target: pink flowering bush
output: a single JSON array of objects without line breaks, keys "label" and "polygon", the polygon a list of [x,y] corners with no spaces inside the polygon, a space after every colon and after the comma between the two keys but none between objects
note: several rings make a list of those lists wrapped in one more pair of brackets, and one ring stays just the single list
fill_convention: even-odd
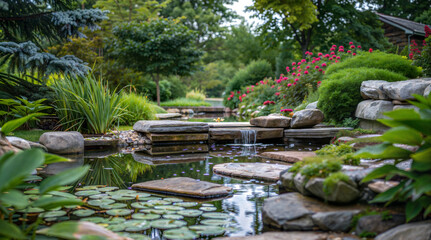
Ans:
[{"label": "pink flowering bush", "polygon": [[253,117],[267,115],[271,113],[277,111],[275,110],[277,103],[278,99],[277,92],[276,83],[273,79],[267,78],[256,83],[256,84],[244,87],[242,91],[247,95],[243,99],[243,100],[239,105],[239,113],[242,117],[247,118],[251,116],[254,113]]},{"label": "pink flowering bush", "polygon": [[423,42],[421,47],[414,41],[413,40],[410,49],[409,58],[413,60],[414,65],[418,66],[422,68],[423,68],[423,73],[427,76],[431,76],[431,45],[430,47],[431,41],[431,29],[427,26],[425,26],[426,38]]}]

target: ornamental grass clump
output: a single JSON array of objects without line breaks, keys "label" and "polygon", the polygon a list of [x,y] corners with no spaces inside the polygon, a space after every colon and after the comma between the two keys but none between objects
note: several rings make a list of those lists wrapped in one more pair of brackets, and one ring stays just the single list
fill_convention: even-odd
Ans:
[{"label": "ornamental grass clump", "polygon": [[201,91],[198,90],[198,89],[194,89],[196,90],[193,90],[187,93],[186,96],[187,99],[190,99],[198,101],[204,101],[206,97],[205,98],[205,94]]},{"label": "ornamental grass clump", "polygon": [[60,119],[60,124],[64,130],[70,130],[79,131],[83,133],[99,134],[103,134],[112,129],[115,125],[119,123],[126,111],[122,105],[121,95],[109,89],[108,84],[101,79],[97,80],[91,73],[88,77],[75,79],[67,78],[54,82],[53,87],[55,94],[55,107],[57,115]]},{"label": "ornamental grass clump", "polygon": [[126,111],[122,118],[120,122],[121,125],[132,125],[136,122],[140,120],[152,120],[156,119],[156,105],[149,101],[147,97],[132,92],[128,93],[123,92],[121,95],[122,108],[126,110]]}]

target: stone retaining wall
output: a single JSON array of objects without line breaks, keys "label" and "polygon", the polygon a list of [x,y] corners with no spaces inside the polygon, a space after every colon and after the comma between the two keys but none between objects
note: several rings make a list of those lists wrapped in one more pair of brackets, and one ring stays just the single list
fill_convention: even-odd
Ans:
[{"label": "stone retaining wall", "polygon": [[385,130],[388,128],[376,121],[376,119],[388,118],[383,114],[386,112],[398,109],[418,109],[406,101],[415,99],[412,94],[416,94],[424,96],[428,96],[431,89],[431,78],[426,78],[422,79],[417,79],[395,82],[390,82],[379,80],[371,80],[362,82],[360,90],[361,91],[361,95],[364,100],[358,104],[355,115],[357,118],[361,119],[360,127],[366,129]]}]

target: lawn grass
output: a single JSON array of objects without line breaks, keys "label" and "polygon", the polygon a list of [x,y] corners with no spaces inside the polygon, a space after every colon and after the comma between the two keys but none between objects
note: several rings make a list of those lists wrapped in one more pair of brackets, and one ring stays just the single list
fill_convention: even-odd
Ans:
[{"label": "lawn grass", "polygon": [[172,100],[164,102],[163,102],[159,105],[166,107],[192,107],[207,106],[211,106],[211,104],[207,102],[203,101],[198,101],[191,99],[183,98],[179,98],[177,99]]},{"label": "lawn grass", "polygon": [[30,141],[37,142],[38,142],[41,135],[46,132],[50,132],[49,131],[43,130],[17,130],[19,131],[14,131],[14,132],[8,135],[9,136],[13,136],[25,139]]}]

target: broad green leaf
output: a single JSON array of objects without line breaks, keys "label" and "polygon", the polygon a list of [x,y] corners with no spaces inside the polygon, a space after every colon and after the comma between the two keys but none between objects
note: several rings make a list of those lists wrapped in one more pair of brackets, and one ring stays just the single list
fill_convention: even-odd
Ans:
[{"label": "broad green leaf", "polygon": [[38,234],[65,239],[75,240],[76,238],[74,235],[74,233],[78,232],[79,228],[79,222],[77,221],[67,221],[65,222],[61,222],[53,225],[53,226],[43,229],[37,231],[36,233]]},{"label": "broad green leaf", "polygon": [[387,202],[393,200],[396,196],[401,190],[404,187],[405,183],[406,182],[403,182],[398,185],[389,189],[386,191],[377,195],[371,202],[372,203]]},{"label": "broad green leaf", "polygon": [[431,175],[427,175],[423,174],[420,177],[416,178],[415,177],[415,181],[413,184],[414,189],[416,194],[419,195],[426,193],[431,191]]},{"label": "broad green leaf", "polygon": [[51,191],[47,193],[51,195],[59,196],[67,198],[76,198],[76,196],[72,194],[64,192],[58,191]]},{"label": "broad green leaf", "polygon": [[421,211],[422,209],[422,205],[417,202],[419,201],[411,202],[413,201],[408,201],[406,205],[405,214],[406,212],[406,222],[408,222],[418,215]]},{"label": "broad green leaf", "polygon": [[413,161],[411,167],[412,169],[417,171],[420,172],[425,172],[431,170],[431,162],[423,162]]},{"label": "broad green leaf", "polygon": [[40,113],[34,113],[24,117],[12,120],[5,123],[1,128],[1,134],[2,132],[5,136],[6,135],[13,131],[32,118],[44,115],[46,114]]},{"label": "broad green leaf", "polygon": [[421,145],[422,143],[422,138],[421,133],[413,129],[402,126],[400,126],[391,129],[385,132],[381,137],[382,140],[393,143],[397,143],[411,145]]},{"label": "broad green leaf", "polygon": [[82,205],[82,200],[62,197],[42,197],[32,203],[32,206],[47,209],[52,209],[58,207],[70,205]]},{"label": "broad green leaf", "polygon": [[418,162],[425,163],[425,162],[430,163],[431,161],[431,148],[428,148],[428,149],[418,152],[414,153],[411,157],[416,161]]},{"label": "broad green leaf", "polygon": [[396,127],[401,126],[403,125],[399,122],[395,120],[387,119],[377,119],[378,122],[380,122],[385,125],[389,127]]},{"label": "broad green leaf", "polygon": [[393,146],[391,143],[386,142],[378,145],[368,146],[364,148],[363,148],[354,154],[354,156],[367,159],[405,159],[409,158],[412,152],[404,149]]},{"label": "broad green leaf", "polygon": [[24,178],[32,172],[38,167],[43,164],[44,160],[44,156],[42,150],[38,149],[25,150],[27,151],[20,152],[9,158],[0,166],[0,192],[4,191],[11,187],[15,186],[21,183]]},{"label": "broad green leaf", "polygon": [[400,120],[413,120],[420,119],[420,116],[418,112],[417,112],[413,109],[399,109],[388,112],[387,112],[383,114],[397,121]]},{"label": "broad green leaf", "polygon": [[26,237],[20,229],[15,225],[3,220],[0,220],[0,236],[3,236],[10,239],[26,239]]},{"label": "broad green leaf", "polygon": [[428,216],[431,212],[431,205],[426,208],[423,217],[424,215],[424,218]]},{"label": "broad green leaf", "polygon": [[396,166],[392,165],[384,165],[384,166],[377,168],[368,174],[363,178],[361,182],[364,183],[372,180],[375,179],[383,177],[391,173],[398,172],[399,169]]},{"label": "broad green leaf", "polygon": [[19,209],[25,208],[29,204],[28,197],[19,191],[17,190],[10,190],[7,192],[1,193],[0,196],[0,202],[3,203],[9,204],[18,208]]},{"label": "broad green leaf", "polygon": [[431,119],[421,119],[419,120],[402,120],[398,121],[399,123],[403,125],[414,129],[426,135],[431,135]]},{"label": "broad green leaf", "polygon": [[63,185],[65,185],[73,183],[79,179],[84,176],[89,169],[90,168],[87,164],[86,166],[83,166],[68,170],[64,171],[53,176],[51,176],[42,181],[39,188],[40,193],[43,194],[49,191],[55,190]]},{"label": "broad green leaf", "polygon": [[60,162],[66,162],[70,161],[69,159],[53,154],[45,153],[45,162],[43,163],[48,164],[50,164]]}]

